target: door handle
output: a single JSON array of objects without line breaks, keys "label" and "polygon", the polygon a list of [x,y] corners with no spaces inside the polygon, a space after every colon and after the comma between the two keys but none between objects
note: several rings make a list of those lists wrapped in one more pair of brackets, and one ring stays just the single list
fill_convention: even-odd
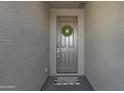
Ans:
[{"label": "door handle", "polygon": [[59,59],[61,50],[58,46],[57,48],[57,56]]}]

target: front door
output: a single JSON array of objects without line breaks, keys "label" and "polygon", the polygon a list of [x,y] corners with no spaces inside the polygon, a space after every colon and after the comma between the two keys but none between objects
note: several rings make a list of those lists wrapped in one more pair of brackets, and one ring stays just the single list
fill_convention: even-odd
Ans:
[{"label": "front door", "polygon": [[78,24],[77,20],[78,22],[77,16],[57,16],[57,31],[56,46],[56,72],[59,73],[77,73],[78,71],[78,49],[77,38],[78,28]]}]

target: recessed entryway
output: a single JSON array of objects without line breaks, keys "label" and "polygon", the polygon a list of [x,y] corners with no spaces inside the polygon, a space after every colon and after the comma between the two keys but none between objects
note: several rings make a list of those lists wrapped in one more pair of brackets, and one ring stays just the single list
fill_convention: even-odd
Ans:
[{"label": "recessed entryway", "polygon": [[23,2],[25,1],[17,2],[6,2],[2,1],[0,4],[0,91],[6,91],[10,90],[17,91],[37,91],[46,86],[43,90],[58,90],[62,91],[67,90],[73,91],[74,90],[86,90],[107,91],[124,91],[124,2],[119,1],[115,2],[104,2],[92,1],[94,2],[86,1],[88,2],[80,1],[45,1],[37,2],[39,1],[31,2]]}]

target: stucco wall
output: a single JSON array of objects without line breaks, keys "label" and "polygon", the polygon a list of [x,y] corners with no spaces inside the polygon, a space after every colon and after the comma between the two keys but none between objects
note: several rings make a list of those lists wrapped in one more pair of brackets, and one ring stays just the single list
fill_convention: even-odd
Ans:
[{"label": "stucco wall", "polygon": [[[48,53],[49,35],[49,23],[48,6],[46,2],[0,2],[0,87],[4,86],[6,87],[0,89],[1,90],[40,90],[48,75],[48,73],[45,73],[45,69],[48,65],[48,59],[49,51]],[[8,85],[15,86],[15,88],[6,88]]]},{"label": "stucco wall", "polygon": [[90,2],[86,5],[85,10],[85,73],[87,76],[91,84],[95,90],[124,90],[124,2]]}]

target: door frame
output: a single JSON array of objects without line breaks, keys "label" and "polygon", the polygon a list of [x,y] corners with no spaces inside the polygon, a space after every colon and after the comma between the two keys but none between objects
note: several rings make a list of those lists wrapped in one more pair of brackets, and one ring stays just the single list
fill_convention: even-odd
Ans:
[{"label": "door frame", "polygon": [[[49,75],[51,76],[66,75],[84,75],[84,9],[50,9],[50,51],[49,60],[50,58],[49,63]],[[78,18],[78,73],[66,73],[68,74],[64,73],[56,73],[56,36],[57,26],[56,28],[57,22],[56,24],[57,20],[56,21],[57,17],[58,16],[77,16]]]}]

